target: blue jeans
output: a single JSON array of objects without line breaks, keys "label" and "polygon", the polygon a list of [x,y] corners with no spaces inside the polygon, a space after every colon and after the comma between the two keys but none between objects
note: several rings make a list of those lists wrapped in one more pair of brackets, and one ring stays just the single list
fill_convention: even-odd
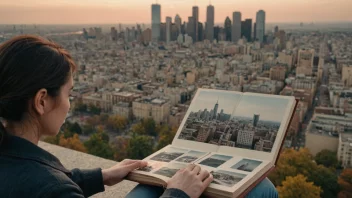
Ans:
[{"label": "blue jeans", "polygon": [[[246,198],[278,198],[278,193],[275,187],[269,179],[266,178],[261,182],[249,192],[246,196]],[[156,198],[160,197],[163,193],[164,189],[160,187],[152,186],[139,184],[125,197],[128,198]]]}]

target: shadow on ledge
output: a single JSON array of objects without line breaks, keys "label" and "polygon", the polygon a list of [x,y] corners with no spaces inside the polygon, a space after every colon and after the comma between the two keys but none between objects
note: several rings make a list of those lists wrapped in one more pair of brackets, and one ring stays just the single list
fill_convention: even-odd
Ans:
[{"label": "shadow on ledge", "polygon": [[[66,168],[69,169],[77,168],[84,169],[98,168],[99,167],[103,169],[108,168],[116,164],[117,162],[105,159],[84,153],[54,145],[43,142],[39,142],[39,146],[52,154],[57,157]],[[105,186],[105,192],[99,193],[91,197],[95,198],[121,198],[125,197],[127,193],[135,187],[137,183],[128,181],[124,181],[112,187]]]}]

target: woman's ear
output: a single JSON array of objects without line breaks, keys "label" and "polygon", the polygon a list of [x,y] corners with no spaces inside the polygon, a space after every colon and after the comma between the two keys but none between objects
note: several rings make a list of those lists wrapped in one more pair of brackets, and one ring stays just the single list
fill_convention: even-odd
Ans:
[{"label": "woman's ear", "polygon": [[33,110],[40,115],[42,115],[44,114],[47,107],[48,106],[48,102],[49,96],[46,89],[40,89],[35,95],[32,101]]}]

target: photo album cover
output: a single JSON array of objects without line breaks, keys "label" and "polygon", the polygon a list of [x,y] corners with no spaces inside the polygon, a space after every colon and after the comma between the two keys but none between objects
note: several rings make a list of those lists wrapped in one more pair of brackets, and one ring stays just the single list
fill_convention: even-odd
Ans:
[{"label": "photo album cover", "polygon": [[167,146],[144,159],[148,162],[148,166],[134,171],[128,176],[129,180],[147,184],[165,186],[168,180],[179,170],[185,167],[190,163],[196,164],[209,171],[215,178],[203,194],[209,197],[237,197],[241,196],[264,178],[274,167],[297,103],[294,97],[218,90],[198,89],[178,130],[171,145]]}]

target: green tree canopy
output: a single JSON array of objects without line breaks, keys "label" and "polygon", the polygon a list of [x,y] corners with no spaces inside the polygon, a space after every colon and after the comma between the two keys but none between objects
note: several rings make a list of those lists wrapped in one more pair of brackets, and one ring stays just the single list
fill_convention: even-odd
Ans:
[{"label": "green tree canopy", "polygon": [[157,134],[156,130],[156,126],[155,121],[151,118],[146,118],[148,119],[143,119],[142,122],[142,124],[144,128],[146,133],[151,136],[156,136]]},{"label": "green tree canopy", "polygon": [[106,138],[107,134],[103,132],[97,132],[90,136],[90,139],[85,142],[84,141],[84,146],[85,146],[89,154],[90,154],[104,158],[109,159],[113,159],[114,155],[114,153],[111,147],[106,140]]},{"label": "green tree canopy", "polygon": [[174,137],[177,131],[177,128],[170,129],[167,125],[162,125],[158,127],[158,131],[159,137],[157,147],[156,149],[159,150],[168,145],[172,143]]},{"label": "green tree canopy", "polygon": [[130,139],[128,148],[127,150],[128,158],[135,159],[143,159],[149,155],[153,153],[153,140],[150,136],[140,135],[133,134],[132,138]]},{"label": "green tree canopy", "polygon": [[336,168],[338,164],[338,162],[336,152],[335,152],[328,150],[325,149],[320,152],[316,154],[315,158],[314,158],[317,164],[322,165],[329,168],[330,167]]}]

